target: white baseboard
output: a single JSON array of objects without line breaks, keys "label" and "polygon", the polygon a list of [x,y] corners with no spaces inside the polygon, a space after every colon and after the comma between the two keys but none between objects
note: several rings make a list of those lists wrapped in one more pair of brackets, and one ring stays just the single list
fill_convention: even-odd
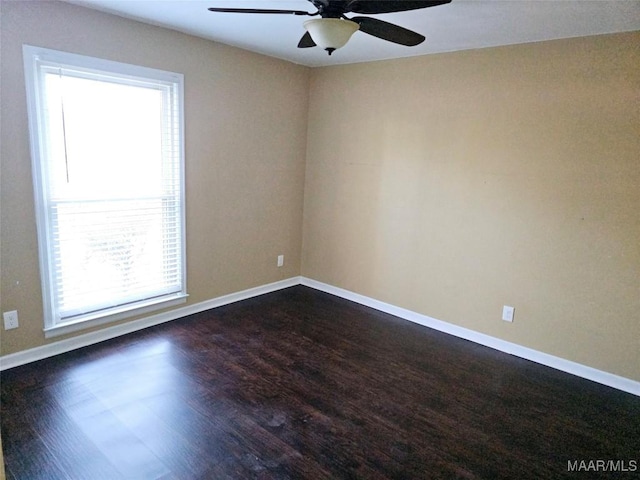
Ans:
[{"label": "white baseboard", "polygon": [[301,284],[381,311],[424,326],[516,356],[568,373],[636,395],[640,397],[640,382],[606,372],[532,349],[442,321],[437,319],[389,304],[343,289],[301,276]]},{"label": "white baseboard", "polygon": [[147,328],[156,325],[225,305],[300,284],[300,277],[294,277],[284,280],[252,288],[172,310],[140,319],[58,341],[41,346],[0,357],[0,371],[57,355]]},{"label": "white baseboard", "polygon": [[38,347],[0,357],[0,371],[57,355],[180,318],[221,306],[301,284],[378,310],[421,325],[510,354],[626,392],[640,396],[640,382],[606,372],[487,335],[383,302],[340,288],[304,277],[294,277],[284,280],[230,294],[126,323],[51,343]]}]

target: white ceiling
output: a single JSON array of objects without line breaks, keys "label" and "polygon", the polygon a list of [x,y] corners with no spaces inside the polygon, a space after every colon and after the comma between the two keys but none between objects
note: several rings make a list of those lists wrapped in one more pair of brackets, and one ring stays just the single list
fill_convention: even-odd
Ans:
[{"label": "white ceiling", "polygon": [[303,23],[308,17],[284,15],[213,13],[207,11],[207,7],[270,8],[315,11],[313,5],[306,0],[64,0],[72,3],[153,24],[308,66],[320,66],[361,62],[547,40],[628,31],[640,30],[640,0],[454,0],[449,4],[413,11],[372,16],[418,32],[426,36],[427,41],[415,47],[405,47],[381,40],[361,32],[356,32],[346,46],[338,50],[330,57],[319,48],[298,49],[297,44],[304,32]]}]

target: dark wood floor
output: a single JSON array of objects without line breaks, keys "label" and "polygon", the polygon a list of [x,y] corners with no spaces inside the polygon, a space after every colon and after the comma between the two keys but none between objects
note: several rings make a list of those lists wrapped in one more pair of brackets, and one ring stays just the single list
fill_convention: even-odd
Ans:
[{"label": "dark wood floor", "polygon": [[[610,472],[567,472],[569,460],[640,461],[640,398],[419,326],[308,288],[298,286],[196,315],[2,373],[1,426],[8,479],[309,479],[453,479],[503,479],[613,478]],[[620,473],[620,478],[633,478],[637,473]]]}]

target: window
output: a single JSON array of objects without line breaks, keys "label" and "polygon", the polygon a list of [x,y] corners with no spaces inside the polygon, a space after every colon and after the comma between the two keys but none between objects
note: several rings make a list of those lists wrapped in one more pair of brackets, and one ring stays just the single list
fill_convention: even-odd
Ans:
[{"label": "window", "polygon": [[51,336],[185,302],[184,181],[182,106],[183,77],[179,74],[24,45],[23,49],[30,125],[33,172],[46,335]]}]

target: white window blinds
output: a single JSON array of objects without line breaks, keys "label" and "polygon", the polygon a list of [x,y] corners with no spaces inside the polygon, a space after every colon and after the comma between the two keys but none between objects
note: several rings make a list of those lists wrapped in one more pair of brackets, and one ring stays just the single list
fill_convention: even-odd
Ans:
[{"label": "white window blinds", "polygon": [[124,314],[182,298],[186,295],[185,283],[182,118],[182,75],[31,47],[25,47],[27,86],[32,88],[30,105],[33,159],[45,312],[45,330]]}]

